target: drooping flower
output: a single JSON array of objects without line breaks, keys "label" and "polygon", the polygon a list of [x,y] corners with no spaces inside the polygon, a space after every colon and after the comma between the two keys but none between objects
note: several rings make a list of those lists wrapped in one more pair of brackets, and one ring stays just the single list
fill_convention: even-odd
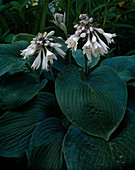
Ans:
[{"label": "drooping flower", "polygon": [[38,34],[31,42],[31,43],[25,50],[21,51],[21,55],[23,55],[25,59],[31,55],[38,54],[32,65],[33,70],[34,69],[38,69],[40,66],[42,61],[42,69],[48,71],[49,62],[51,64],[53,64],[53,59],[57,60],[57,59],[56,55],[52,52],[47,49],[50,48],[50,47],[55,49],[58,53],[58,54],[64,58],[64,56],[67,54],[60,48],[61,46],[61,44],[57,43],[55,43],[53,37],[50,37],[56,32],[52,31],[47,34],[47,32],[42,33],[38,33]]},{"label": "drooping flower", "polygon": [[103,55],[108,53],[108,51],[109,47],[104,43],[98,35],[98,33],[103,35],[106,39],[108,44],[114,42],[113,37],[116,37],[116,34],[107,33],[106,34],[102,28],[98,28],[98,24],[97,23],[93,23],[93,17],[89,18],[87,14],[82,14],[78,17],[80,18],[79,24],[77,24],[73,27],[76,29],[75,34],[71,35],[67,40],[65,43],[66,43],[68,48],[73,48],[76,52],[78,41],[79,39],[83,38],[85,40],[87,37],[87,42],[83,45],[82,50],[83,48],[83,53],[86,54],[87,58],[91,61],[90,62],[92,61],[91,57],[91,53],[93,53],[93,56],[97,57],[98,53],[99,54]]},{"label": "drooping flower", "polygon": [[108,43],[108,44],[114,42],[113,37],[117,37],[116,36],[115,32],[114,34],[108,33],[103,33],[103,34],[106,39]]},{"label": "drooping flower", "polygon": [[78,41],[80,37],[76,35],[73,35],[69,37],[65,42],[66,43],[68,48],[73,48],[75,52],[77,48]]},{"label": "drooping flower", "polygon": [[88,59],[89,61],[90,59],[90,63],[92,61],[91,57],[92,47],[93,49],[90,39],[90,35],[88,35],[88,39],[86,43],[87,44],[84,44],[83,48],[82,46],[83,52],[84,55],[85,53]]}]

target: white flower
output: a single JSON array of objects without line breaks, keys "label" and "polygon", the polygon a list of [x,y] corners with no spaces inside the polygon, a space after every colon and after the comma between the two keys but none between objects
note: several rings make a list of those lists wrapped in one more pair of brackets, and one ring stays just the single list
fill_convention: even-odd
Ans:
[{"label": "white flower", "polygon": [[55,21],[61,22],[65,24],[65,20],[66,14],[64,12],[64,15],[59,13],[55,13],[54,16]]},{"label": "white flower", "polygon": [[67,37],[67,29],[65,23],[66,18],[66,14],[64,11],[64,15],[59,13],[55,13],[53,22],[56,24],[54,25],[56,25],[62,29],[66,35]]},{"label": "white flower", "polygon": [[35,54],[33,53],[35,53],[37,49],[35,44],[32,44],[30,45],[25,49],[21,51],[21,55],[25,56],[24,57],[25,60],[28,56]]},{"label": "white flower", "polygon": [[42,65],[42,69],[48,71],[48,58],[49,57],[45,56],[45,53],[43,49],[43,58]]},{"label": "white flower", "polygon": [[108,33],[103,33],[103,34],[105,37],[108,43],[108,44],[114,42],[113,37],[117,37],[116,36],[115,32],[114,34]]},{"label": "white flower", "polygon": [[64,58],[64,56],[67,54],[59,47],[62,47],[62,45],[58,43],[54,43],[54,41],[53,37],[49,37],[51,36],[56,32],[52,31],[47,34],[47,32],[42,33],[38,33],[38,34],[31,42],[31,43],[25,50],[21,51],[21,55],[25,56],[24,57],[24,59],[30,56],[38,53],[38,54],[32,65],[33,70],[34,69],[38,69],[40,66],[42,61],[42,69],[47,70],[48,70],[48,62],[50,62],[50,64],[53,64],[53,59],[57,60],[57,58],[55,54],[47,49],[48,47],[52,47],[52,49],[54,48],[58,53],[59,54]]},{"label": "white flower", "polygon": [[100,39],[96,32],[95,33],[98,39],[99,43],[102,47],[102,53],[104,54],[108,53],[108,51],[109,47]]},{"label": "white flower", "polygon": [[62,45],[58,43],[50,43],[50,46],[53,47],[54,47],[54,48],[58,53],[60,56],[64,58],[64,56],[67,54],[61,49],[60,48]]},{"label": "white flower", "polygon": [[93,28],[101,34],[105,33],[104,32],[104,30],[100,28]]},{"label": "white flower", "polygon": [[33,63],[31,67],[34,69],[38,69],[40,67],[41,61],[42,50],[42,48],[39,52],[38,56],[36,58]]},{"label": "white flower", "polygon": [[104,53],[103,54],[103,49],[101,45],[96,41],[93,43],[93,48],[92,53],[93,51],[93,56],[97,57],[98,52],[99,53],[103,55]]},{"label": "white flower", "polygon": [[50,51],[46,48],[46,56],[45,53],[44,49],[43,51],[43,58],[42,65],[42,69],[48,71],[48,63],[49,61],[52,66],[53,62],[53,59],[57,60],[57,58],[55,54]]},{"label": "white flower", "polygon": [[82,46],[83,52],[83,54],[87,54],[86,55],[88,59],[88,61],[89,59],[91,63],[92,61],[91,57],[92,47],[93,49],[90,39],[90,34],[88,35],[88,39],[86,43],[87,44],[84,44],[83,48]]},{"label": "white flower", "polygon": [[76,52],[77,48],[78,41],[80,37],[76,35],[72,35],[64,42],[66,43],[68,48],[74,48],[74,52],[75,50]]}]

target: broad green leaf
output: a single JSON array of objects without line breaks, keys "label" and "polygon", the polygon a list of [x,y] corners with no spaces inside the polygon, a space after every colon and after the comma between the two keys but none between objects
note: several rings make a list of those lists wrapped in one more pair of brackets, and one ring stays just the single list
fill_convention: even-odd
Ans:
[{"label": "broad green leaf", "polygon": [[[73,49],[72,53],[73,57],[78,65],[82,67],[85,67],[85,59],[83,53],[83,51],[79,49],[78,48],[75,52]],[[88,69],[93,68],[98,62],[100,58],[100,57],[98,54],[97,57],[94,57],[92,53],[91,55],[92,59],[92,61],[91,63],[88,59]]]},{"label": "broad green leaf", "polygon": [[26,42],[31,43],[29,42],[33,40],[32,39],[36,37],[35,35],[25,33],[21,33],[16,35],[13,37],[12,43],[16,42],[17,41],[28,41]]},{"label": "broad green leaf", "polygon": [[5,38],[5,42],[10,43],[11,43],[13,38],[15,35],[16,34],[8,34]]},{"label": "broad green leaf", "polygon": [[26,41],[19,41],[21,42],[17,42],[12,44],[0,44],[0,76],[7,72],[8,72],[15,69],[19,69],[25,64],[27,60],[23,60],[22,57],[21,55],[20,57],[20,51],[26,48],[27,48],[28,44]]},{"label": "broad green leaf", "polygon": [[35,98],[21,108],[20,108],[16,111],[9,111],[5,113],[1,118],[0,116],[0,156],[9,157],[20,157],[24,156],[25,152],[25,150],[29,148],[29,145],[32,134],[36,126],[43,120],[48,117],[57,115],[56,114],[57,108],[58,106],[56,102],[55,96],[52,94],[44,92],[37,94]]},{"label": "broad green leaf", "polygon": [[63,139],[65,134],[65,130],[63,125],[60,119],[58,119],[53,117],[45,120],[37,126],[37,127],[34,132],[30,143],[30,147],[27,153],[29,166],[37,170],[63,170],[64,168],[64,160],[63,156],[62,147]]},{"label": "broad green leaf", "polygon": [[57,60],[54,60],[54,62],[52,66],[53,67],[59,71],[63,70],[65,66],[69,65],[68,64],[68,62],[66,58],[65,59],[63,58],[57,53],[56,56],[57,54]]},{"label": "broad green leaf", "polygon": [[76,62],[79,66],[84,67],[85,65],[85,59],[83,53],[83,51],[79,49],[75,50],[77,51],[72,50],[72,55]]},{"label": "broad green leaf", "polygon": [[127,92],[125,83],[121,80],[117,73],[111,68],[106,66],[99,67],[86,78],[79,70],[77,67],[70,65],[65,68],[59,75],[56,81],[55,90],[56,88],[56,97],[61,109],[67,118],[77,127],[83,131],[89,134],[107,139],[109,139],[109,137],[118,126],[122,119],[125,113],[126,106],[127,100]]},{"label": "broad green leaf", "polygon": [[109,66],[116,70],[119,74],[121,78],[125,81],[129,81],[130,79],[134,79],[135,77],[135,55],[131,56],[120,56],[106,59],[102,61],[101,65],[104,65]]},{"label": "broad green leaf", "polygon": [[47,82],[47,80],[43,80],[40,84],[36,84],[34,79],[31,74],[25,73],[20,73],[22,72],[11,75],[3,80],[0,85],[0,105],[1,109],[11,109],[15,108],[24,104],[33,98],[38,92],[39,91],[44,87]]},{"label": "broad green leaf", "polygon": [[[127,169],[132,169],[135,161],[135,92],[134,95],[134,99],[132,93],[129,93],[129,100],[131,96],[133,98],[129,102],[127,111],[123,120],[118,128],[111,137],[109,141],[99,138],[88,135],[73,126],[70,127],[68,132],[65,138],[64,147],[64,154],[68,169],[69,170],[76,169],[80,170],[84,169],[89,170],[95,170],[99,169],[104,170],[108,170]],[[133,104],[134,101],[134,106]]]}]

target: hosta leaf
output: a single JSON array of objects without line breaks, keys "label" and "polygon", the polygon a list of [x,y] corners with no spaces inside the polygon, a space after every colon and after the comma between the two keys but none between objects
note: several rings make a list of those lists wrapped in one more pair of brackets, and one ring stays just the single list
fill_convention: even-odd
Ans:
[{"label": "hosta leaf", "polygon": [[125,84],[119,77],[117,73],[113,69],[109,67],[99,67],[86,78],[82,74],[77,67],[71,65],[67,67],[61,72],[56,80],[56,97],[61,109],[68,119],[76,126],[80,129],[89,134],[96,136],[102,137],[108,139],[111,133],[117,128],[123,117],[125,112],[127,100],[127,92]]},{"label": "hosta leaf", "polygon": [[43,80],[40,84],[36,84],[34,79],[30,74],[26,73],[16,73],[6,78],[1,82],[0,87],[0,105],[1,109],[11,109],[15,108],[24,104],[34,97],[38,92],[39,91],[44,87],[47,82],[47,80]]},{"label": "hosta leaf", "polygon": [[56,54],[57,56],[57,60],[54,60],[54,62],[52,66],[56,69],[60,71],[63,69],[64,69],[64,67],[68,65],[68,63],[66,57],[65,59],[60,56],[61,55]]},{"label": "hosta leaf", "polygon": [[[78,49],[75,51],[73,49],[72,53],[73,57],[78,65],[82,67],[85,67],[85,60],[84,55],[82,50]],[[100,58],[100,57],[98,54],[97,57],[94,57],[93,54],[91,54],[92,62],[88,61],[88,69],[93,68],[98,62]]]},{"label": "hosta leaf", "polygon": [[52,94],[44,92],[37,94],[35,98],[31,100],[28,104],[25,105],[21,108],[16,111],[9,111],[4,114],[0,119],[0,156],[11,157],[20,157],[24,156],[26,148],[27,149],[28,149],[31,137],[33,132],[35,128],[40,122],[46,118],[56,114],[56,111],[58,106],[56,102],[55,96]]},{"label": "hosta leaf", "polygon": [[12,44],[0,44],[0,77],[3,74],[12,70],[21,68],[21,66],[25,63],[26,63],[27,60],[23,60],[22,57],[21,55],[20,57],[20,50],[21,50],[25,49],[28,45],[29,44],[25,41],[19,41],[21,42],[17,42]]},{"label": "hosta leaf", "polygon": [[[127,169],[134,168],[133,164],[135,163],[135,93],[134,94],[134,101],[133,100],[133,94],[129,92],[129,100],[132,94],[132,100],[129,101],[127,112],[125,115],[124,120],[123,120],[118,128],[112,136],[111,136],[109,141],[99,138],[88,135],[73,126],[70,127],[65,139],[64,146],[64,153],[67,166],[69,170],[75,169],[80,170],[84,169],[89,170],[98,170],[96,169],[104,170],[108,170],[106,169],[112,170],[123,169],[123,168]],[[134,105],[130,104],[130,102],[134,102],[134,103]]]},{"label": "hosta leaf", "polygon": [[104,65],[109,66],[116,70],[119,74],[121,78],[125,81],[129,81],[131,79],[135,79],[135,55],[131,56],[121,56],[110,58],[103,60],[101,64]]},{"label": "hosta leaf", "polygon": [[29,162],[29,166],[37,170],[63,170],[64,168],[64,164],[62,148],[63,139],[65,134],[65,130],[63,125],[60,119],[55,118],[51,117],[53,118],[48,118],[38,125],[34,132],[30,143],[30,147],[27,153]]},{"label": "hosta leaf", "polygon": [[27,41],[29,44],[32,40],[32,39],[36,37],[35,35],[25,33],[22,33],[15,35],[13,38],[12,42],[21,41]]}]

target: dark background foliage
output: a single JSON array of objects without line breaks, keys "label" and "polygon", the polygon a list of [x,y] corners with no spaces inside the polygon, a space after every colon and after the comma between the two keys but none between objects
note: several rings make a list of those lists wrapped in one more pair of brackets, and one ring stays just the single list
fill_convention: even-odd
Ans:
[{"label": "dark background foliage", "polygon": [[[75,32],[73,27],[78,21],[79,15],[82,13],[86,13],[94,18],[94,21],[98,23],[100,28],[104,28],[105,32],[116,33],[117,37],[115,38],[116,44],[111,45],[110,48],[114,50],[112,50],[110,56],[131,55],[135,54],[135,0],[99,0],[101,1],[93,0],[57,0],[58,3],[48,0],[39,0],[36,6],[34,0],[20,0],[16,1],[6,0],[0,0],[0,43],[11,43],[13,38],[16,34],[23,33],[28,33],[36,35],[39,32],[54,30],[56,31],[56,35],[61,36],[65,39],[66,38],[63,32],[50,21],[53,20],[53,14],[50,9],[52,8],[52,4],[54,5],[55,11],[61,13],[66,12],[66,23],[69,35]],[[23,170],[27,169],[27,159],[10,158],[6,158],[0,157],[0,159],[2,170],[10,169],[19,170],[17,169]],[[121,4],[119,3],[124,2]],[[50,88],[53,89],[54,87]]]}]

